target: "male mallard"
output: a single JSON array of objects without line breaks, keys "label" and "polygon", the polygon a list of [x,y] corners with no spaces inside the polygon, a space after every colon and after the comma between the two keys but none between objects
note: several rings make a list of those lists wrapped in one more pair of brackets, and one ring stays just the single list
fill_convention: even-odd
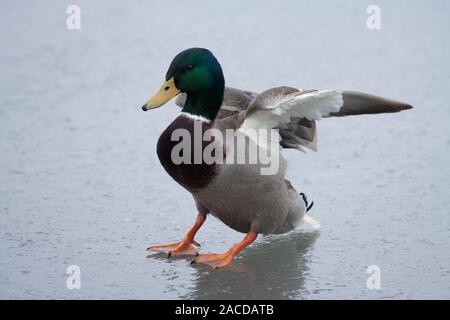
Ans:
[{"label": "male mallard", "polygon": [[[413,108],[407,104],[359,92],[332,90],[319,91],[313,90],[304,91],[288,87],[273,88],[259,94],[225,87],[224,77],[220,64],[208,49],[192,48],[181,52],[173,60],[166,74],[166,80],[160,90],[141,108],[145,111],[159,107],[178,95],[176,103],[182,107],[182,112],[161,135],[157,144],[157,154],[162,165],[172,178],[192,194],[198,209],[197,219],[182,241],[168,245],[150,246],[148,250],[168,253],[169,257],[177,255],[199,255],[194,246],[200,246],[193,238],[210,213],[232,228],[247,235],[224,254],[203,254],[192,261],[208,264],[216,268],[228,265],[238,253],[253,242],[259,234],[276,234],[285,233],[293,229],[304,219],[307,208],[306,196],[297,193],[285,176],[286,161],[280,156],[278,170],[272,174],[261,175],[263,164],[259,161],[255,164],[226,163],[227,157],[235,156],[226,141],[216,140],[223,152],[220,157],[225,161],[207,162],[203,158],[198,162],[180,162],[174,161],[172,152],[179,142],[173,137],[177,129],[187,130],[194,146],[195,130],[199,129],[203,135],[210,128],[223,133],[230,129],[249,143],[255,142],[263,147],[255,137],[250,135],[251,130],[279,128],[279,144],[284,148],[295,148],[300,150],[304,147],[315,150],[317,146],[315,121],[325,117],[335,117],[362,114],[393,112]],[[208,143],[202,140],[199,151],[202,155]]]}]

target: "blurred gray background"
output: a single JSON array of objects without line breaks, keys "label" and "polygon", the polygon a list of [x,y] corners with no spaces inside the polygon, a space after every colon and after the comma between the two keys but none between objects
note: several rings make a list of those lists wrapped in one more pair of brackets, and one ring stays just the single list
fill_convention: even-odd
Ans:
[{"label": "blurred gray background", "polygon": [[[298,299],[370,298],[381,299],[450,298],[450,194],[450,105],[450,41],[448,36],[450,1],[127,1],[0,1],[0,9],[0,265],[0,298],[57,298],[244,299],[249,298]],[[229,268],[215,272],[203,267],[191,267],[186,259],[168,260],[158,255],[147,256],[146,246],[179,241],[196,216],[192,198],[165,173],[156,156],[156,138],[180,111],[173,103],[147,114],[139,108],[160,85],[170,62],[179,51],[194,46],[207,47],[217,56],[224,70],[227,85],[259,92],[273,86],[288,85],[306,89],[354,89],[390,97],[413,104],[415,109],[399,114],[329,119],[319,122],[319,152],[303,154],[292,151],[285,152],[290,165],[288,176],[294,186],[316,202],[312,213],[323,225],[317,232],[305,226],[287,235],[262,238],[243,252]],[[222,252],[243,237],[211,216],[197,235],[203,252]],[[81,30],[66,29],[66,7],[72,3],[81,7]],[[66,267],[77,264],[81,269],[81,290],[66,289]],[[381,8],[381,31],[366,28],[367,7],[373,3]],[[381,290],[369,290],[366,286],[368,265],[381,267]]]}]

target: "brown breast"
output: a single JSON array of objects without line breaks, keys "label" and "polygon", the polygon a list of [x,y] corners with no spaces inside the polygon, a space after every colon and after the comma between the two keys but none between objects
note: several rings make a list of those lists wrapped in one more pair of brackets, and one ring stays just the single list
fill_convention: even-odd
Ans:
[{"label": "brown breast", "polygon": [[[201,148],[201,155],[204,149],[210,142],[202,139],[203,133],[210,128],[210,124],[189,118],[181,114],[169,125],[159,138],[157,145],[157,153],[160,161],[164,168],[173,179],[189,191],[194,191],[206,187],[214,178],[218,172],[216,164],[207,164],[203,161],[203,157],[198,156]],[[174,159],[172,159],[172,150],[175,146],[179,145],[182,140],[189,138],[190,141],[184,141],[183,144],[190,143],[190,157],[189,161],[185,161],[180,164],[174,163]],[[183,130],[190,135],[181,137],[174,138],[175,134],[177,129]],[[198,134],[193,134],[196,129]],[[177,151],[176,154],[184,154]],[[197,159],[195,159],[195,153],[197,153]]]}]

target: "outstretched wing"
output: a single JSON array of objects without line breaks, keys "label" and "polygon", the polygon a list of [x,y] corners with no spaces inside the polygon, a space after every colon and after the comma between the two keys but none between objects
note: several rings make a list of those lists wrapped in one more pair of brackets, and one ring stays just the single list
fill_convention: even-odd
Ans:
[{"label": "outstretched wing", "polygon": [[[296,109],[305,112],[313,107],[313,102],[318,99],[324,103],[322,92],[328,92],[326,95],[333,91],[342,94],[343,103],[339,110],[323,114],[318,110],[321,117],[340,117],[353,115],[387,113],[397,112],[413,108],[409,104],[362,92],[329,90],[325,91],[307,90],[301,90],[285,86],[270,89],[260,94],[249,91],[241,90],[229,87],[225,87],[223,103],[217,117],[219,120],[234,116],[229,122],[240,125],[241,121],[251,117],[253,112],[261,111],[280,108],[278,111],[272,110],[275,122],[279,122],[275,128],[279,130],[280,138],[280,145],[284,148],[293,148],[304,152],[303,146],[317,152],[317,135],[315,119],[309,119],[307,114],[298,115]],[[300,102],[304,103],[308,102],[308,107],[304,109],[295,106],[292,111],[286,112],[286,107],[289,111],[288,103],[295,104]],[[186,94],[183,93],[178,96],[175,102],[178,106],[183,107],[186,99]],[[287,122],[275,120],[278,112],[285,114],[279,120],[284,117]],[[247,110],[245,119],[238,114]],[[297,97],[309,94],[304,101]],[[253,125],[251,120],[247,120],[246,126]],[[256,119],[259,115],[255,115],[252,119]]]}]

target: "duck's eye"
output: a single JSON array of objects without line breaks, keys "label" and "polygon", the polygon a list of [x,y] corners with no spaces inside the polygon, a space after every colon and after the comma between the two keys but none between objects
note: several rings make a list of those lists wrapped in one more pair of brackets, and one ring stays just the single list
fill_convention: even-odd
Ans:
[{"label": "duck's eye", "polygon": [[189,71],[193,69],[193,66],[192,65],[188,65],[183,68],[183,72],[185,72]]}]

